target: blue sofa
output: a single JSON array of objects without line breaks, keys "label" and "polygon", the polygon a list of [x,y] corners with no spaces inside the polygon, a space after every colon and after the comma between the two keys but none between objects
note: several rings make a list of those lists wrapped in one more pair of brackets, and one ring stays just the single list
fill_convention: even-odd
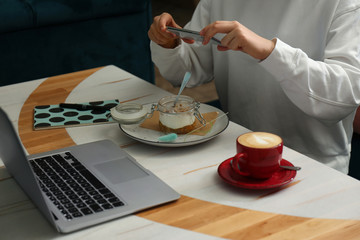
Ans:
[{"label": "blue sofa", "polygon": [[360,180],[360,134],[359,134],[355,132],[353,133],[352,142],[352,148],[350,162],[349,171],[349,175],[359,180]]},{"label": "blue sofa", "polygon": [[87,69],[113,64],[141,78],[154,83],[154,72],[150,52],[147,31],[152,21],[150,0],[0,0],[0,86]]}]

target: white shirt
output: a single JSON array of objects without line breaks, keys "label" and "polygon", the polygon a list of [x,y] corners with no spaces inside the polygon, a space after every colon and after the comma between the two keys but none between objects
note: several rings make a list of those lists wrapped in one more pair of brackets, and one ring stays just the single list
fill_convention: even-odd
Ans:
[{"label": "white shirt", "polygon": [[174,49],[165,49],[152,42],[151,47],[153,60],[164,77],[175,85],[179,85],[186,71],[191,71],[192,75],[188,86],[195,86],[215,79],[216,86],[221,104],[225,111],[229,111],[231,120],[253,131],[265,131],[275,133],[282,137],[285,145],[347,174],[351,147],[352,125],[355,111],[360,103],[360,0],[211,0],[202,0],[197,7],[191,20],[185,28],[199,31],[207,25],[217,20],[236,20],[259,35],[269,39],[278,38],[275,48],[268,58],[260,62],[240,51],[218,51],[215,45],[208,44],[204,47],[201,43],[189,44],[183,43]]}]

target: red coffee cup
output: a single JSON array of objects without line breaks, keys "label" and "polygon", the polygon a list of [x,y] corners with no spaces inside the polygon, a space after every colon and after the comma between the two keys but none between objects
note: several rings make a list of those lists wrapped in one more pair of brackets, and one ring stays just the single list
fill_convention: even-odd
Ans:
[{"label": "red coffee cup", "polygon": [[275,172],[279,170],[280,166],[280,162],[282,158],[283,144],[283,140],[278,136],[274,134],[270,133],[262,132],[250,132],[239,136],[236,141],[237,154],[233,158],[231,164],[232,168],[236,174],[243,176],[255,178],[259,179],[263,179],[270,178]]}]

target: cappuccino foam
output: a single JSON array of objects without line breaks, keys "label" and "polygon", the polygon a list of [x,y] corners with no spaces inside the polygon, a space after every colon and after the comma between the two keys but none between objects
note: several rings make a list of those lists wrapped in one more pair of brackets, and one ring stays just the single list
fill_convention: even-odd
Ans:
[{"label": "cappuccino foam", "polygon": [[278,136],[270,133],[262,132],[251,132],[242,135],[238,138],[238,142],[242,145],[253,148],[269,148],[274,147],[278,145],[282,142],[282,139]]}]

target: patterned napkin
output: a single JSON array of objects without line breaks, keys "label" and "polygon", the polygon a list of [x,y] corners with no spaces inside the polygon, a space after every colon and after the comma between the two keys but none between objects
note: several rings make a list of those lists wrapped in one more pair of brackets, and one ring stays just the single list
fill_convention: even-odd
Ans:
[{"label": "patterned napkin", "polygon": [[[59,107],[59,105],[43,105],[34,107],[34,122],[33,129],[36,130],[58,128],[68,127],[89,125],[109,123],[113,123],[114,121],[111,117],[107,117],[110,111],[78,110],[74,109],[67,109]],[[119,100],[104,100],[106,101],[101,101],[81,103],[87,105],[108,106],[113,107],[119,104]]]}]

